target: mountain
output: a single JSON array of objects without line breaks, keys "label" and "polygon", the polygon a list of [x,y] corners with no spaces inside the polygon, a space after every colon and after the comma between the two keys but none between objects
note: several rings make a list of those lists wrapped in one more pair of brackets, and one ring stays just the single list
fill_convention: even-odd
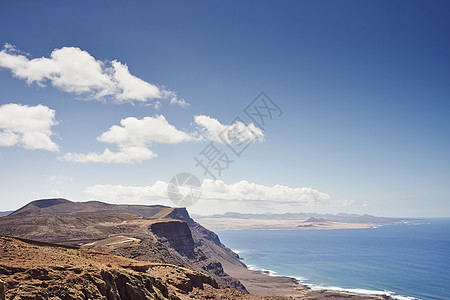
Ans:
[{"label": "mountain", "polygon": [[327,219],[321,218],[312,217],[307,220],[303,222],[313,223],[316,223],[327,222]]},{"label": "mountain", "polygon": [[14,211],[0,211],[0,217],[7,216],[13,212]]},{"label": "mountain", "polygon": [[150,206],[138,205],[120,205],[110,204],[98,201],[74,202],[66,199],[59,198],[55,199],[48,199],[36,200],[31,202],[19,209],[13,212],[8,216],[13,217],[38,216],[44,216],[68,214],[73,214],[95,212],[113,212],[134,213],[144,217],[150,217],[164,209],[168,208],[167,206],[157,205]]},{"label": "mountain", "polygon": [[81,202],[75,202],[65,199],[45,199],[33,201],[6,217],[0,218],[0,235],[10,236],[99,250],[109,253],[144,261],[168,263],[200,271],[212,276],[222,285],[232,287],[243,292],[247,292],[244,286],[238,281],[225,273],[221,263],[234,264],[245,267],[236,254],[222,244],[216,234],[208,230],[191,219],[185,208],[174,208],[158,205],[149,206],[141,205],[115,205],[97,201]]},{"label": "mountain", "polygon": [[401,218],[393,218],[379,217],[366,214],[362,215],[354,214],[349,214],[341,213],[333,215],[333,214],[304,213],[295,213],[273,214],[243,214],[235,212],[228,212],[223,214],[205,215],[193,215],[194,218],[198,220],[207,219],[223,219],[227,218],[240,219],[254,219],[277,220],[306,220],[312,218],[322,219],[328,221],[338,222],[355,223],[363,223],[386,224],[390,224],[400,222],[406,219]]}]

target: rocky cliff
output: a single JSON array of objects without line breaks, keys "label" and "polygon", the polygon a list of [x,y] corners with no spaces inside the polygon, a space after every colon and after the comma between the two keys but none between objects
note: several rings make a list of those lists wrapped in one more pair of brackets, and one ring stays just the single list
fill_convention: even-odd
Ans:
[{"label": "rocky cliff", "polygon": [[196,245],[204,253],[209,257],[220,262],[222,264],[246,267],[241,261],[238,255],[221,243],[219,237],[213,232],[207,229],[192,219],[186,209],[187,208],[166,208],[154,216],[161,219],[176,219],[185,221],[191,229],[192,235]]},{"label": "rocky cliff", "polygon": [[185,208],[172,208],[161,206],[115,205],[95,201],[87,202],[74,202],[64,199],[47,199],[32,202],[7,217],[0,218],[0,234],[4,235],[88,248],[94,248],[107,252],[139,260],[153,262],[168,263],[193,269],[215,277],[219,283],[246,292],[245,287],[237,280],[227,275],[223,270],[222,262],[241,264],[237,255],[220,243],[219,237],[192,220]]}]

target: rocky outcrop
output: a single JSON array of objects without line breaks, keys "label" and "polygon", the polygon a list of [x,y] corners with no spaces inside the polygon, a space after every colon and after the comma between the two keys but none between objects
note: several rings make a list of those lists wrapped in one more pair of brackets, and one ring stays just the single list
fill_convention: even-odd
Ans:
[{"label": "rocky outcrop", "polygon": [[166,218],[169,219],[176,219],[185,221],[188,225],[192,233],[192,236],[196,246],[207,256],[212,259],[218,261],[223,265],[246,267],[241,261],[238,255],[221,243],[219,237],[213,232],[207,229],[192,219],[186,209],[187,208],[168,208],[154,216],[160,219]]},{"label": "rocky outcrop", "polygon": [[125,299],[133,300],[144,299],[179,299],[169,286],[155,276],[145,273],[133,271],[121,267],[121,265],[133,265],[134,261],[86,250],[79,250],[71,248],[39,243],[27,242],[11,238],[0,237],[0,299],[112,299],[116,300]]},{"label": "rocky outcrop", "polygon": [[[184,221],[189,227],[193,241],[197,249],[197,254],[202,253],[199,255],[207,256],[196,260],[199,261],[194,268],[210,274],[218,280],[220,284],[232,287],[240,291],[247,292],[247,291],[243,284],[238,280],[227,275],[222,265],[228,266],[241,267],[246,268],[245,264],[242,263],[238,255],[221,243],[219,237],[214,233],[193,220],[185,208],[167,208],[153,217],[159,219],[176,219]],[[165,235],[171,236],[170,232],[164,232]]]},{"label": "rocky outcrop", "polygon": [[[127,299],[131,300],[148,299],[180,299],[169,292],[168,288],[162,281],[147,275],[135,274],[126,271],[112,270],[92,270],[85,272],[81,269],[75,269],[73,270],[61,268],[51,269],[52,268],[24,269],[2,267],[0,275],[10,275],[4,279],[7,280],[8,289],[7,294],[9,299],[81,299],[109,299],[114,300]],[[18,280],[8,280],[12,277]]]},{"label": "rocky outcrop", "polygon": [[[213,233],[202,227],[191,219],[185,209],[174,209],[165,217],[179,217],[183,220],[175,220],[169,219],[166,221],[159,221],[153,224],[148,229],[157,236],[160,242],[168,244],[168,249],[174,249],[181,257],[178,261],[183,261],[180,265],[200,271],[212,276],[222,285],[229,286],[243,292],[247,292],[246,288],[237,280],[225,273],[221,262],[205,254],[201,248],[205,249],[216,256],[219,252],[221,245],[225,248],[220,242],[219,238]],[[222,257],[226,257],[229,254],[222,254]],[[170,252],[170,256],[177,256]],[[214,246],[209,245],[211,242]],[[197,239],[193,238],[197,235]]]},{"label": "rocky outcrop", "polygon": [[180,254],[190,259],[194,259],[196,255],[195,250],[195,243],[192,237],[191,231],[186,222],[178,220],[172,220],[168,221],[163,221],[154,223],[150,225],[149,230],[158,237],[160,241],[168,243],[169,246],[174,249]]}]

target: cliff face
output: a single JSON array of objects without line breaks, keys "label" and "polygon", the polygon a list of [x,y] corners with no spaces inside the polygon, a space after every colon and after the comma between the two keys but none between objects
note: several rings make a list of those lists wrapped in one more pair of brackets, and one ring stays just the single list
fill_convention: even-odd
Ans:
[{"label": "cliff face", "polygon": [[207,229],[192,219],[186,209],[187,208],[167,208],[156,215],[156,217],[163,219],[168,218],[182,220],[187,223],[192,233],[192,236],[196,246],[206,255],[210,258],[219,261],[222,265],[246,268],[245,264],[242,263],[238,255],[221,243],[219,237],[213,232]]},{"label": "cliff face", "polygon": [[34,201],[8,216],[0,219],[0,234],[61,244],[79,246],[86,248],[94,248],[107,252],[143,261],[175,264],[205,273],[215,277],[219,283],[246,292],[245,287],[237,280],[227,275],[224,271],[222,263],[242,265],[237,255],[220,243],[219,238],[212,232],[206,229],[191,219],[186,209],[182,208],[170,208],[162,206],[115,205],[98,202],[89,202],[77,203],[62,199],[51,199]]},{"label": "cliff face", "polygon": [[180,254],[190,259],[194,259],[196,255],[195,250],[195,244],[192,235],[191,231],[188,226],[186,222],[181,221],[177,220],[170,220],[172,221],[158,222],[150,225],[149,230],[160,239],[161,242],[167,243],[170,247],[174,249]]}]

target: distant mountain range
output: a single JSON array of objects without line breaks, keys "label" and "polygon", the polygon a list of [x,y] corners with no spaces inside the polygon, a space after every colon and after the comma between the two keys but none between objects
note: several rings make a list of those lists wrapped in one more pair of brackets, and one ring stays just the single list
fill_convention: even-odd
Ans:
[{"label": "distant mountain range", "polygon": [[366,214],[363,215],[343,213],[335,214],[301,213],[268,214],[243,214],[236,212],[228,212],[223,214],[216,214],[207,216],[203,215],[192,215],[193,218],[197,220],[216,218],[220,219],[229,218],[239,219],[284,220],[305,220],[313,218],[321,220],[322,222],[327,221],[351,223],[361,223],[384,224],[397,223],[408,219],[402,218],[395,218],[379,217]]},{"label": "distant mountain range", "polygon": [[14,211],[0,211],[0,217],[7,216],[13,212]]}]

